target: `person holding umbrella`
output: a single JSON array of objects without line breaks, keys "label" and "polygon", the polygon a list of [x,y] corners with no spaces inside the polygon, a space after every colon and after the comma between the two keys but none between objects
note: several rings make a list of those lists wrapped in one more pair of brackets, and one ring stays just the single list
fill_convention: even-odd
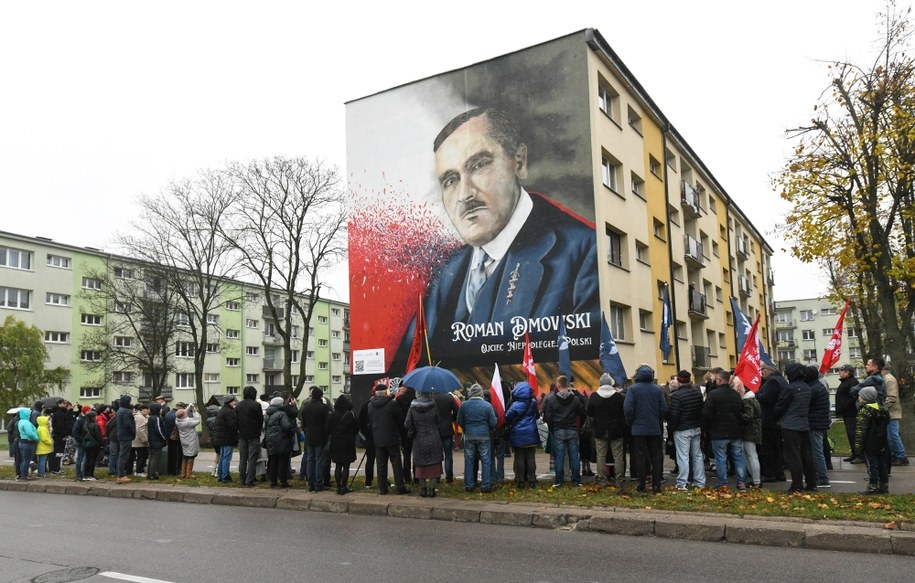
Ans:
[{"label": "person holding umbrella", "polygon": [[432,391],[417,392],[416,398],[410,403],[404,425],[408,437],[413,443],[413,459],[414,479],[421,481],[420,497],[436,497],[436,487],[440,480],[443,470],[442,464],[444,457],[439,427],[438,407],[432,397]]}]

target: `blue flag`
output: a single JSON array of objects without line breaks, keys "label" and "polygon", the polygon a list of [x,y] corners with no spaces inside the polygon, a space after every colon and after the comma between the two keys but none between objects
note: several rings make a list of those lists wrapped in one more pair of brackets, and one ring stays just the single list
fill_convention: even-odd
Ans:
[{"label": "blue flag", "polygon": [[570,352],[569,348],[570,340],[567,334],[566,327],[564,321],[564,317],[560,316],[560,321],[557,344],[559,355],[559,373],[567,376],[571,381],[572,375],[570,359]]},{"label": "blue flag", "polygon": [[663,360],[668,361],[671,350],[671,343],[670,330],[672,323],[672,312],[669,293],[669,285],[665,284],[663,296],[662,317],[661,321],[660,340],[659,346],[663,356]]},{"label": "blue flag", "polygon": [[[735,328],[737,332],[737,355],[741,354],[752,326],[746,317],[742,312],[735,298],[731,295],[730,300],[734,316]],[[759,339],[759,347],[760,361],[765,364],[774,364],[763,345],[761,339]]]},{"label": "blue flag", "polygon": [[625,371],[616,343],[612,336],[605,317],[602,312],[601,341],[599,357],[603,371],[611,375],[614,379],[617,385],[622,386],[628,377]]}]

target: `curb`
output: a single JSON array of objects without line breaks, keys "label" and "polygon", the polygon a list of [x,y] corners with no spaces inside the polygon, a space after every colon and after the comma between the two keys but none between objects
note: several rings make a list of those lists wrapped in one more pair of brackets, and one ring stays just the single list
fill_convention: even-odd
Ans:
[{"label": "curb", "polygon": [[822,522],[806,519],[775,517],[741,517],[720,514],[655,511],[621,508],[595,509],[514,503],[460,501],[444,498],[436,500],[387,496],[383,498],[376,494],[352,493],[345,498],[301,491],[267,492],[233,488],[188,487],[165,485],[150,487],[140,485],[122,486],[111,483],[18,482],[11,480],[0,480],[0,491],[14,491],[91,496],[290,510],[489,524],[567,530],[631,536],[653,536],[705,542],[726,542],[752,545],[915,556],[915,534],[908,523],[890,531],[877,524],[847,521]]}]

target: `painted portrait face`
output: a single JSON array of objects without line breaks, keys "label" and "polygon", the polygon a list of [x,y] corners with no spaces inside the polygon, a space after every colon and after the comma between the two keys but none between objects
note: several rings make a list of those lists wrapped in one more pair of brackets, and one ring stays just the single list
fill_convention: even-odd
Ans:
[{"label": "painted portrait face", "polygon": [[520,196],[520,180],[527,176],[526,146],[522,143],[513,155],[509,155],[500,144],[491,137],[488,118],[485,114],[468,120],[443,141],[435,154],[435,172],[442,190],[443,203],[450,219],[465,242],[473,246],[482,246],[494,239],[508,223]]}]

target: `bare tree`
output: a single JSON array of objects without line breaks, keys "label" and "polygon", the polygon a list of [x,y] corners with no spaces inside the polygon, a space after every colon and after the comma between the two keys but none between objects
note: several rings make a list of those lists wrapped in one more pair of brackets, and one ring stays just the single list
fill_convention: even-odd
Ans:
[{"label": "bare tree", "polygon": [[[345,257],[345,240],[346,218],[340,175],[335,167],[329,167],[319,160],[277,157],[243,164],[235,163],[227,166],[227,175],[231,177],[239,194],[231,221],[227,223],[225,238],[234,245],[248,274],[259,281],[264,290],[267,309],[275,325],[274,332],[283,348],[283,376],[286,385],[297,395],[304,387],[309,331],[315,306],[319,302],[322,272]],[[301,332],[302,344],[295,386],[291,386],[292,370],[292,345],[296,322],[301,322],[303,328]]]},{"label": "bare tree", "polygon": [[171,373],[175,371],[175,342],[179,335],[179,315],[183,315],[175,288],[164,285],[166,273],[160,265],[112,261],[107,270],[90,270],[87,275],[99,281],[103,292],[88,289],[82,292],[83,303],[95,314],[106,314],[104,326],[90,329],[81,339],[80,349],[99,357],[87,362],[87,368],[99,373],[102,384],[130,382],[124,372],[139,371],[145,378],[141,387],[146,387],[154,396],[163,393]]},{"label": "bare tree", "polygon": [[[193,179],[172,182],[157,196],[140,198],[141,217],[132,224],[135,233],[121,238],[129,256],[161,266],[161,285],[174,293],[181,310],[187,315],[187,332],[193,345],[194,383],[196,401],[205,420],[203,385],[204,366],[208,343],[222,334],[218,319],[218,310],[224,302],[237,299],[229,296],[231,290],[238,289],[231,282],[238,272],[238,261],[233,252],[233,246],[220,228],[236,198],[232,185],[225,173],[204,170]],[[206,423],[202,434],[207,437]]]}]

